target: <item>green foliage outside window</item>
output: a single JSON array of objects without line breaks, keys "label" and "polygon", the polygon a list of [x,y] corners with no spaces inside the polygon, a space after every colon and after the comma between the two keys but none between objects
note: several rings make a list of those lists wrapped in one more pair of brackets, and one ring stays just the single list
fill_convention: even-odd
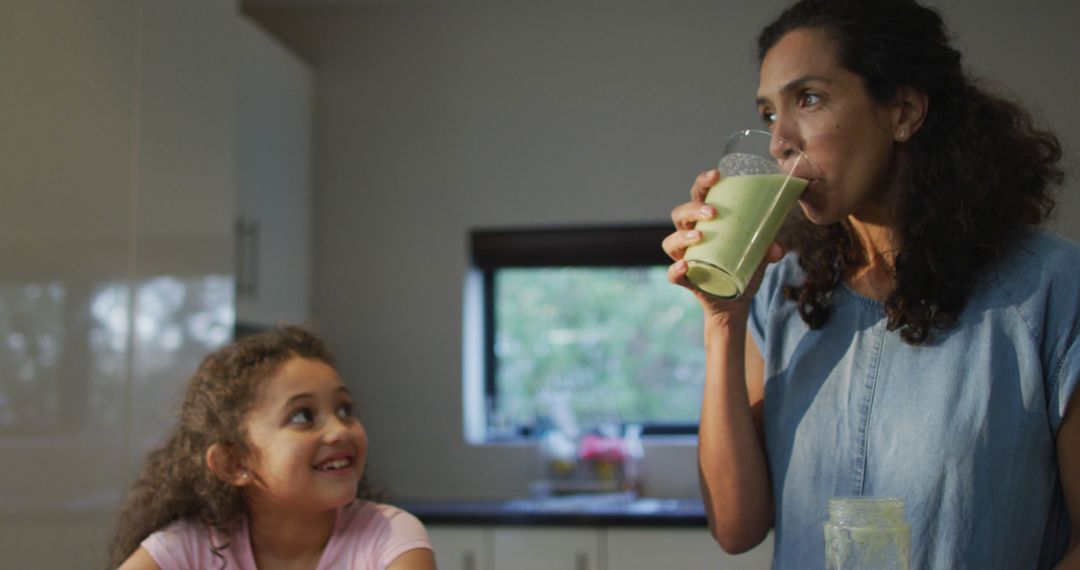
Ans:
[{"label": "green foliage outside window", "polygon": [[496,394],[493,420],[503,425],[530,426],[540,417],[557,412],[544,407],[557,404],[568,410],[583,429],[602,423],[682,423],[696,425],[699,416],[704,370],[701,310],[692,295],[667,281],[665,266],[605,268],[583,267],[504,268],[495,272],[495,322]]}]

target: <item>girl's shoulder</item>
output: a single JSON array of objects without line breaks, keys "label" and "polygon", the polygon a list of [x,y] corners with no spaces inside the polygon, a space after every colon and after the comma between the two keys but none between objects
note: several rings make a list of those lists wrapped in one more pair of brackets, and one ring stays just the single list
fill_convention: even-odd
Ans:
[{"label": "girl's shoulder", "polygon": [[232,549],[228,547],[229,543],[237,538],[226,539],[216,534],[206,525],[197,521],[178,520],[153,533],[142,542],[141,546],[146,549],[163,570],[190,568],[209,568],[211,564],[219,563],[222,558],[239,567]]},{"label": "girl's shoulder", "polygon": [[180,519],[172,523],[150,535],[143,543],[149,550],[148,543],[152,545],[159,545],[171,551],[186,551],[210,541],[206,526],[192,521]]},{"label": "girl's shoulder", "polygon": [[364,500],[357,500],[342,508],[339,515],[338,528],[343,531],[354,531],[375,530],[382,527],[414,521],[419,525],[419,521],[410,513],[392,505]]},{"label": "girl's shoulder", "polygon": [[328,546],[324,558],[328,560],[351,560],[353,564],[365,567],[382,568],[406,551],[416,548],[431,549],[430,540],[421,522],[408,512],[388,504],[357,500],[341,509],[334,537]]},{"label": "girl's shoulder", "polygon": [[372,501],[358,499],[347,505],[341,508],[340,515],[341,519],[351,524],[355,524],[364,521],[387,518],[394,516],[399,512],[403,511],[391,505]]}]

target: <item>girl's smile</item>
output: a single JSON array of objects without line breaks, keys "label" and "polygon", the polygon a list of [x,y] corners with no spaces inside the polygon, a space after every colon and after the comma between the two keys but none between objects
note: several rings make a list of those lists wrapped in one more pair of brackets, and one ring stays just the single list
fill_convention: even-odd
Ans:
[{"label": "girl's smile", "polygon": [[355,463],[353,454],[344,452],[335,453],[317,462],[313,469],[331,475],[347,475],[351,473],[351,468]]}]

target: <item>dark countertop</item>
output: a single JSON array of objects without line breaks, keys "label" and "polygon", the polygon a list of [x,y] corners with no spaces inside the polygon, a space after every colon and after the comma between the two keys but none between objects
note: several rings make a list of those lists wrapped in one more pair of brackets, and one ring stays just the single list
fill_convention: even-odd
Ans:
[{"label": "dark countertop", "polygon": [[698,499],[671,499],[649,498],[632,499],[600,495],[594,496],[555,497],[546,499],[411,501],[394,501],[395,505],[411,513],[427,525],[569,526],[707,527],[707,520],[702,501]]}]

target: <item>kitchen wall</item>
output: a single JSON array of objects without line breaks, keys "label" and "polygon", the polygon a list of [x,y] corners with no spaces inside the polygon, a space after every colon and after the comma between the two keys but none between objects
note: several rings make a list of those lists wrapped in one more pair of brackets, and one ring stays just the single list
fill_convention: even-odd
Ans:
[{"label": "kitchen wall", "polygon": [[[686,199],[691,178],[714,163],[727,130],[757,123],[753,103],[756,84],[751,45],[756,32],[783,2],[750,2],[619,0],[580,2],[464,1],[402,2],[302,8],[265,6],[248,11],[313,65],[316,71],[315,209],[313,315],[340,352],[342,372],[359,396],[361,414],[372,437],[371,472],[400,497],[503,497],[523,494],[536,466],[533,451],[525,446],[467,446],[462,437],[461,310],[469,228],[665,221],[672,206]],[[1066,2],[940,1],[974,69],[1006,85],[1059,131],[1074,165],[1080,145],[1080,115],[1074,110],[1080,40],[1070,27],[1076,10]],[[650,493],[685,497],[697,493],[693,441],[649,442],[645,471]],[[1060,206],[1059,230],[1080,240],[1080,202],[1074,179]]]}]

